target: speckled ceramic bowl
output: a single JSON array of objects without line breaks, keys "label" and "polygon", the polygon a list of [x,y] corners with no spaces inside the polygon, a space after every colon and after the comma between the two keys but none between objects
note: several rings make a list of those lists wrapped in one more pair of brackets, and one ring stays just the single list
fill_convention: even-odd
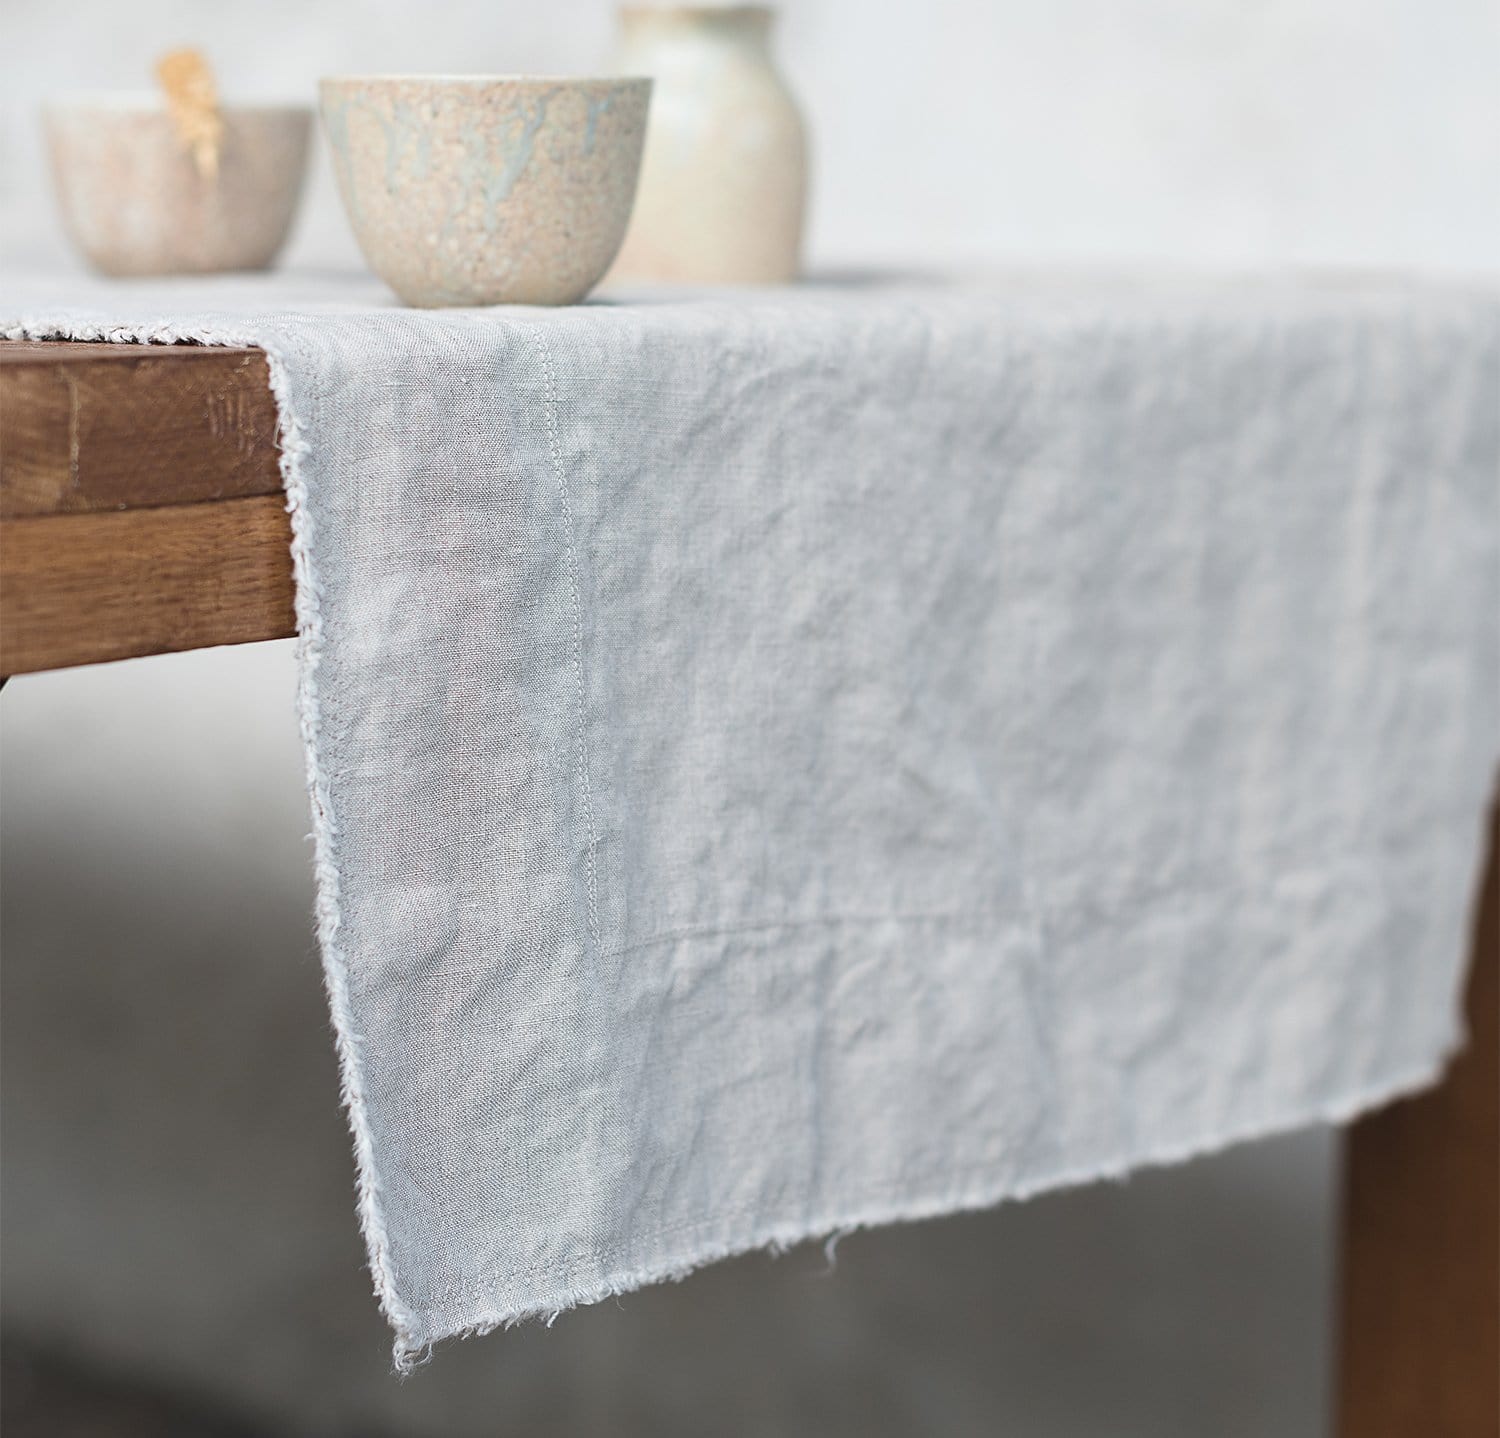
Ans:
[{"label": "speckled ceramic bowl", "polygon": [[263,269],[270,265],[283,245],[296,209],[306,165],[311,110],[293,106],[226,106],[218,175],[209,180],[199,174],[161,99],[152,93],[102,92],[60,98],[45,105],[43,116],[54,179],[67,231],[92,264],[108,275],[142,275]]},{"label": "speckled ceramic bowl", "polygon": [[620,246],[633,206],[651,88],[650,80],[392,76],[324,79],[320,84],[322,114],[346,211],[368,264],[410,305],[430,306],[507,303],[565,304],[580,300],[604,274]]}]

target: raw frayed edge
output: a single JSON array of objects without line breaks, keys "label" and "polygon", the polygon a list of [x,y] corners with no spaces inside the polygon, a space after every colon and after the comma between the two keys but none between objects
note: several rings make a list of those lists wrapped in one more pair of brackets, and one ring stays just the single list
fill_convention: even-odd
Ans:
[{"label": "raw frayed edge", "polygon": [[1122,1182],[1141,1170],[1182,1164],[1239,1145],[1311,1127],[1342,1125],[1368,1111],[1432,1087],[1467,1041],[1458,1027],[1436,1057],[1397,1076],[1359,1084],[1347,1092],[1293,1116],[1251,1120],[1222,1134],[1193,1136],[1138,1155],[1121,1154],[1091,1165],[1063,1169],[1019,1182],[1001,1177],[958,1192],[872,1206],[853,1216],[774,1225],[751,1239],[722,1241],[699,1248],[691,1257],[666,1259],[573,1288],[547,1302],[507,1311],[491,1306],[465,1324],[419,1341],[399,1329],[394,1359],[402,1375],[429,1361],[441,1344],[490,1334],[538,1320],[550,1327],[564,1313],[660,1283],[682,1281],[700,1269],[728,1259],[760,1251],[775,1259],[806,1243],[821,1240],[831,1269],[836,1245],[856,1231],[985,1210],[1007,1201],[1021,1202],[1043,1194],[1095,1183]]},{"label": "raw frayed edge", "polygon": [[396,1334],[395,1358],[398,1372],[410,1371],[400,1361],[414,1331],[413,1318],[397,1293],[385,1217],[375,1173],[373,1146],[362,1079],[361,1040],[355,1029],[349,992],[348,963],[337,941],[341,924],[339,877],[336,855],[337,828],[320,751],[321,713],[318,671],[322,648],[322,590],[312,562],[313,523],[301,464],[311,453],[290,405],[288,378],[281,358],[267,351],[271,388],[277,402],[282,450],[281,463],[291,521],[298,635],[298,705],[314,827],[317,927],[340,1067],[341,1098],[349,1120],[355,1150],[357,1206],[377,1300]]},{"label": "raw frayed edge", "polygon": [[312,562],[313,523],[302,465],[312,452],[292,407],[290,379],[281,355],[258,336],[229,325],[208,329],[167,321],[122,327],[84,319],[35,321],[22,318],[0,328],[6,339],[97,341],[135,345],[192,342],[212,347],[254,347],[266,355],[270,386],[278,411],[279,461],[291,524],[297,629],[298,713],[314,827],[317,929],[339,1063],[341,1100],[350,1124],[355,1155],[357,1209],[377,1301],[396,1335],[394,1358],[398,1374],[409,1374],[423,1345],[416,1343],[414,1318],[397,1293],[384,1212],[374,1167],[373,1147],[362,1080],[361,1041],[354,1029],[346,960],[337,943],[340,926],[338,869],[335,854],[337,830],[319,751],[321,710],[317,675],[322,641],[321,586]]}]

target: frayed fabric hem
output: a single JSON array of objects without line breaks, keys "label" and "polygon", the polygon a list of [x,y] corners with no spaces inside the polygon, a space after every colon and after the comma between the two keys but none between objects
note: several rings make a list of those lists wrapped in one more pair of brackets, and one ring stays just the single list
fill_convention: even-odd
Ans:
[{"label": "frayed fabric hem", "polygon": [[[395,1324],[394,1370],[404,1378],[432,1359],[439,1345],[537,1321],[550,1325],[567,1312],[665,1282],[678,1282],[715,1263],[758,1251],[776,1257],[808,1242],[822,1241],[831,1266],[830,1248],[855,1231],[979,1211],[1010,1201],[1023,1201],[1050,1192],[1101,1182],[1123,1182],[1140,1170],[1169,1166],[1212,1155],[1232,1147],[1310,1127],[1343,1125],[1364,1113],[1434,1086],[1463,1045],[1462,1037],[1453,1038],[1437,1059],[1398,1075],[1362,1084],[1299,1115],[1252,1121],[1222,1133],[1191,1136],[1138,1154],[1116,1155],[1098,1162],[1022,1179],[986,1175],[958,1189],[870,1205],[855,1205],[837,1217],[770,1223],[739,1238],[722,1238],[696,1245],[694,1250],[611,1272],[595,1281],[566,1286],[544,1302],[512,1308],[482,1300],[466,1320],[432,1333]],[[489,1285],[492,1293],[507,1285],[503,1276]]]}]

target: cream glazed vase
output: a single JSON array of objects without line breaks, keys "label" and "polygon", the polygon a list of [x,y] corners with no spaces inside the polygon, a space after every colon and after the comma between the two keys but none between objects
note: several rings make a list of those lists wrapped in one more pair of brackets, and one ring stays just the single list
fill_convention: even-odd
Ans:
[{"label": "cream glazed vase", "polygon": [[652,76],[655,82],[640,181],[631,223],[610,279],[707,283],[785,283],[795,278],[799,267],[807,183],[806,139],[799,110],[772,62],[768,43],[774,11],[763,5],[731,7],[627,7],[621,10],[621,42],[615,61],[616,72]]}]

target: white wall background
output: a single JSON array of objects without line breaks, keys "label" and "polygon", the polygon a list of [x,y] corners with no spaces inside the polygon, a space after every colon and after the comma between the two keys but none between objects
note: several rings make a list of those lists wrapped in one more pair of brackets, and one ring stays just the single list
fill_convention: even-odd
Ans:
[{"label": "white wall background", "polygon": [[[788,0],[778,48],[808,112],[817,151],[811,249],[815,259],[1160,258],[1240,265],[1273,262],[1489,267],[1500,253],[1500,7],[1488,0]],[[57,89],[143,86],[161,49],[190,42],[210,53],[228,97],[312,97],[318,74],[365,71],[586,71],[600,67],[612,44],[612,8],[599,0],[76,0],[4,0],[0,33],[0,260],[52,259],[61,251],[34,121],[37,102]],[[291,262],[356,262],[321,153]]]},{"label": "white wall background", "polygon": [[[290,1431],[373,1433],[1016,1433],[1028,1438],[1319,1434],[1326,1396],[1329,1145],[1319,1136],[1284,1142],[1112,1187],[851,1239],[830,1279],[816,1257],[743,1261],[558,1323],[454,1349],[404,1387],[385,1377],[386,1340],[359,1267],[347,1155],[310,931],[310,887],[287,646],[278,644],[16,680],[3,695],[5,1319],[22,1332],[234,1398]],[[801,0],[785,14],[779,49],[810,116],[816,154],[812,255],[824,263],[1138,259],[1241,266],[1282,263],[1487,268],[1500,256],[1500,10],[1489,0]],[[34,110],[58,88],[141,86],[161,48],[191,42],[210,52],[229,97],[310,96],[316,75],[337,71],[589,70],[609,48],[612,23],[605,4],[493,0],[5,0],[0,11],[0,267],[70,262],[48,195]],[[289,259],[312,265],[357,264],[321,153]]]}]

